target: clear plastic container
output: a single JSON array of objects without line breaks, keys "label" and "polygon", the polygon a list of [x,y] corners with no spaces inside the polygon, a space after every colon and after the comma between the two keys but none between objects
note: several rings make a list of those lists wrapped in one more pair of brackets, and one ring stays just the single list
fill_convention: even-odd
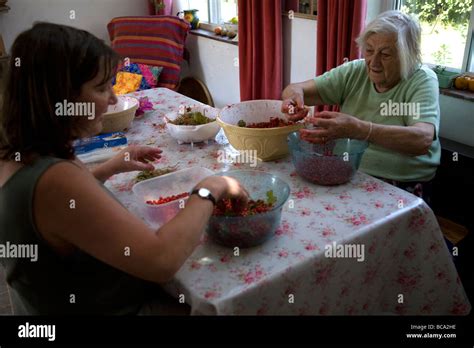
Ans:
[{"label": "clear plastic container", "polygon": [[182,199],[159,205],[152,205],[145,203],[150,200],[157,200],[161,197],[166,197],[192,191],[193,187],[205,178],[215,174],[211,170],[201,167],[192,167],[140,182],[133,186],[133,192],[137,201],[137,205],[144,218],[154,227],[163,225],[175,217],[183,206],[187,198]]}]

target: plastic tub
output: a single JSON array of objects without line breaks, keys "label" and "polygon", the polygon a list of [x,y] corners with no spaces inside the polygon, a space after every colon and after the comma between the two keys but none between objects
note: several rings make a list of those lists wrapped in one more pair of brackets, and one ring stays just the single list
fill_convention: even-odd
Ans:
[{"label": "plastic tub", "polygon": [[174,172],[158,177],[143,181],[134,185],[132,189],[137,201],[137,205],[147,222],[154,226],[160,226],[165,224],[177,215],[180,210],[183,206],[187,198],[182,199],[159,205],[150,205],[145,202],[149,200],[156,200],[162,197],[166,197],[180,194],[186,192],[190,192],[195,185],[205,178],[214,174],[214,172],[208,169],[200,167],[193,167],[187,169]]}]

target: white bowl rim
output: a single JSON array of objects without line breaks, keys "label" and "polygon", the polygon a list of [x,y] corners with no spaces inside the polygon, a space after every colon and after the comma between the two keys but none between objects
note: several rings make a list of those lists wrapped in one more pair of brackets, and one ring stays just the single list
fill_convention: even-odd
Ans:
[{"label": "white bowl rim", "polygon": [[257,100],[251,100],[229,104],[222,108],[221,111],[234,107],[237,105],[246,104],[270,102],[283,104],[281,103],[284,103],[280,100],[272,99],[259,99]]},{"label": "white bowl rim", "polygon": [[132,105],[128,108],[127,109],[109,112],[104,113],[103,115],[110,115],[128,111],[131,110],[136,107],[138,108],[139,104],[139,100],[137,98],[128,96],[117,96],[118,102],[117,100],[117,104],[114,104],[114,106],[118,104],[119,102],[119,100],[127,100],[134,101]]},{"label": "white bowl rim", "polygon": [[177,111],[170,112],[166,113],[164,117],[164,121],[166,125],[172,127],[176,127],[176,128],[184,131],[189,130],[189,131],[193,130],[197,130],[204,127],[215,124],[217,121],[218,116],[219,118],[219,110],[207,105],[203,104],[204,105],[195,105],[192,107],[197,107],[213,109],[216,110],[217,114],[216,114],[215,118],[207,116],[205,117],[207,117],[214,120],[214,121],[204,124],[200,125],[176,125],[170,122],[172,120],[168,117],[171,115],[175,115],[180,113]]},{"label": "white bowl rim", "polygon": [[[237,105],[248,104],[267,103],[269,102],[275,104],[282,104],[282,100],[264,99],[257,100],[252,100],[240,102],[228,105],[221,109],[215,120],[218,120],[227,126],[236,127],[234,128],[242,129],[263,130],[268,130],[285,129],[288,127],[300,126],[301,122],[294,122],[294,124],[289,125],[281,127],[263,128],[254,128],[240,127],[237,125],[231,124],[224,121],[221,116],[223,111],[225,111]],[[288,118],[280,117],[276,118],[282,119],[288,121]]]},{"label": "white bowl rim", "polygon": [[[278,130],[289,130],[289,127],[300,127],[304,124],[301,122],[296,122],[292,124],[285,126],[280,127],[262,128],[253,128],[243,127],[225,122],[219,115],[216,119],[217,120],[221,122],[227,126],[233,127],[241,130],[245,129],[255,131],[259,131]],[[279,118],[284,120],[286,120],[283,118]]]}]

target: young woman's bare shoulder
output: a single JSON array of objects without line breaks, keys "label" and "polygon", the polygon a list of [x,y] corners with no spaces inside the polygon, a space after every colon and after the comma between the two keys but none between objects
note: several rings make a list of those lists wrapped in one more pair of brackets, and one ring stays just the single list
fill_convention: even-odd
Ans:
[{"label": "young woman's bare shoulder", "polygon": [[[71,163],[58,163],[50,168],[39,181],[35,196],[35,210],[37,225],[40,232],[50,244],[57,243],[63,243],[79,249],[105,263],[140,278],[158,282],[169,277],[168,272],[160,257],[161,243],[152,230],[123,206],[111,195],[107,193],[91,173]],[[125,247],[134,251],[131,255],[124,255]]]}]

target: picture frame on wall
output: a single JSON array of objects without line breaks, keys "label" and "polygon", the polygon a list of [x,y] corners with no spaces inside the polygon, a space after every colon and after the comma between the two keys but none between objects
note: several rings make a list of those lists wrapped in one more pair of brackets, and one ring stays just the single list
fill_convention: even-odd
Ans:
[{"label": "picture frame on wall", "polygon": [[294,16],[300,18],[310,19],[317,20],[317,0],[285,0],[284,5],[285,14],[289,11],[293,11]]}]

